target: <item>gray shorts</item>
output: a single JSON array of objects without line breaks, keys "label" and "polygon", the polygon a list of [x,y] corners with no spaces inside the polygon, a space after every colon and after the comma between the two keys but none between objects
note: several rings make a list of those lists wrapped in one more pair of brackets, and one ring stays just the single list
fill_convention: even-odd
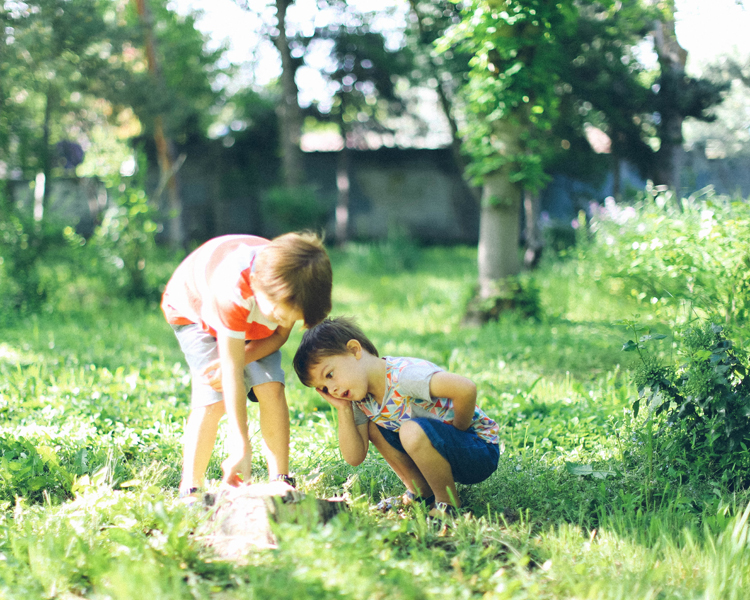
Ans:
[{"label": "gray shorts", "polygon": [[[202,407],[223,401],[223,394],[213,389],[201,376],[202,371],[213,361],[218,358],[218,348],[216,339],[196,324],[187,325],[171,325],[174,331],[189,366],[192,380],[191,401],[191,409]],[[246,365],[244,378],[248,397],[251,401],[258,401],[252,388],[265,383],[274,382],[285,384],[285,375],[281,365],[281,351],[276,351],[270,355]]]}]

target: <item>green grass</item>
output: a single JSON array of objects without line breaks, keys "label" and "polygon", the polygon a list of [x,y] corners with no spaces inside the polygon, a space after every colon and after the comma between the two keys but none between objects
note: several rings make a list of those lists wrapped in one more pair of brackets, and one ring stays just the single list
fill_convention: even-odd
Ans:
[{"label": "green grass", "polygon": [[[117,303],[102,314],[43,315],[11,322],[0,333],[0,598],[333,598],[360,599],[497,598],[742,598],[750,573],[744,493],[728,491],[720,482],[682,485],[662,474],[650,480],[641,453],[642,424],[627,411],[637,395],[628,378],[631,355],[619,351],[628,333],[619,321],[637,314],[656,329],[664,327],[631,297],[589,283],[584,264],[551,260],[532,276],[541,296],[542,319],[530,322],[511,314],[481,328],[461,328],[461,316],[476,279],[475,250],[384,246],[334,252],[334,314],[354,316],[382,353],[424,357],[476,381],[481,407],[501,424],[502,453],[498,471],[483,484],[458,489],[473,516],[459,521],[448,536],[439,536],[418,513],[409,518],[372,514],[368,508],[381,497],[401,492],[401,485],[374,450],[360,467],[352,468],[339,457],[334,415],[314,392],[299,385],[290,364],[301,333],[297,330],[283,351],[292,419],[292,467],[303,490],[322,496],[345,494],[351,509],[328,524],[279,525],[279,550],[252,553],[244,566],[216,561],[191,535],[205,515],[176,502],[182,430],[189,406],[189,377],[178,347],[157,306]],[[258,480],[264,477],[256,409],[250,408]],[[208,472],[219,478],[224,430]],[[576,475],[569,465],[591,466],[592,475]]]}]

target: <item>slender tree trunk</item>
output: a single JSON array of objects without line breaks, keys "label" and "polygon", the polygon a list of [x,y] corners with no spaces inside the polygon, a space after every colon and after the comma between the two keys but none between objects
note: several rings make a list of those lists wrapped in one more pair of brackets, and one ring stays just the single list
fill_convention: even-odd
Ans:
[{"label": "slender tree trunk", "polygon": [[611,155],[612,159],[613,179],[613,191],[612,195],[616,202],[620,202],[622,193],[621,159],[614,151]]},{"label": "slender tree trunk", "polygon": [[[435,78],[438,83],[436,88],[441,108],[449,124],[451,135],[451,151],[455,165],[461,174],[462,185],[467,197],[478,203],[481,198],[481,189],[471,185],[466,174],[467,162],[462,152],[462,140],[459,134],[459,128],[453,112],[453,104],[445,88],[442,76],[443,72],[435,62],[432,54],[428,52],[427,57],[431,76]],[[410,0],[411,9],[416,18],[420,35],[424,36],[425,29],[423,19],[423,15],[419,12],[417,0]],[[457,203],[455,207],[457,215],[465,213],[463,203]],[[462,220],[460,224],[463,234],[466,228]]]},{"label": "slender tree trunk", "polygon": [[503,278],[519,274],[521,266],[519,256],[520,215],[522,191],[518,185],[510,181],[507,173],[502,170],[486,176],[483,191],[478,249],[479,295],[481,299],[493,298],[503,291]]},{"label": "slender tree trunk", "polygon": [[[676,191],[678,202],[681,184],[680,171],[682,164],[682,127],[684,119],[675,107],[680,97],[688,52],[678,44],[675,29],[674,10],[674,0],[667,0],[667,17],[654,23],[653,38],[662,74],[660,81],[661,87],[659,92],[665,99],[662,103],[660,131],[661,145],[657,155],[657,169],[654,177],[657,183],[665,185]],[[652,4],[657,0],[651,0]]]},{"label": "slender tree trunk", "polygon": [[282,90],[282,101],[278,108],[278,112],[281,130],[281,142],[283,177],[286,187],[297,187],[304,181],[304,165],[300,142],[302,126],[302,116],[298,101],[298,90],[295,80],[296,68],[290,51],[288,39],[286,33],[286,15],[288,7],[293,4],[293,0],[276,0],[278,27],[279,34],[273,40],[281,56],[282,68],[281,78]]},{"label": "slender tree trunk", "polygon": [[[336,245],[340,247],[345,245],[349,240],[349,195],[351,187],[351,180],[349,177],[351,154],[349,150],[348,137],[346,129],[343,119],[339,117],[339,130],[344,141],[344,146],[339,153],[336,165],[336,191],[337,189],[335,222],[336,224]],[[344,105],[344,99],[342,98],[341,114],[343,114]]]},{"label": "slender tree trunk", "polygon": [[52,106],[54,101],[52,87],[48,84],[45,100],[44,120],[42,134],[42,141],[41,164],[42,168],[41,177],[37,176],[36,181],[36,186],[43,185],[43,191],[35,190],[35,196],[34,219],[41,222],[49,206],[51,188],[52,156],[52,152],[50,146],[50,129],[52,110]]},{"label": "slender tree trunk", "polygon": [[[171,141],[166,135],[163,122],[163,117],[160,113],[154,117],[154,140],[157,151],[161,182],[158,189],[166,188],[167,192],[169,216],[168,223],[168,235],[169,243],[172,248],[184,247],[185,239],[182,221],[182,203],[176,171],[173,146]],[[158,89],[163,86],[160,69],[157,57],[151,15],[145,0],[133,0],[145,32],[145,40],[148,68]]]},{"label": "slender tree trunk", "polygon": [[541,199],[538,192],[532,192],[525,189],[523,199],[525,222],[525,234],[526,246],[524,254],[524,267],[528,269],[534,268],[538,263],[541,256],[543,245],[539,228],[539,222]]}]

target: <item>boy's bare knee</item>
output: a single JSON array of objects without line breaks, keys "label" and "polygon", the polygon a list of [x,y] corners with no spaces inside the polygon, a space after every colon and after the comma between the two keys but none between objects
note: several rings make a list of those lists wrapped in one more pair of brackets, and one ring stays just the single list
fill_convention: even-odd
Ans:
[{"label": "boy's bare knee", "polygon": [[271,401],[286,401],[285,394],[285,386],[279,382],[268,382],[253,387],[253,390],[257,398],[260,403]]},{"label": "boy's bare knee", "polygon": [[399,432],[401,444],[408,453],[410,453],[426,442],[429,443],[429,439],[420,425],[414,421],[408,420],[402,424]]}]

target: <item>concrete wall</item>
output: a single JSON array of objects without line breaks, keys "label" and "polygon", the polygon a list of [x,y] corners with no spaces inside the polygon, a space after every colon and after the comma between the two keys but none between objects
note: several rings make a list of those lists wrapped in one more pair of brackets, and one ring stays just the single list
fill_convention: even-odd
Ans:
[{"label": "concrete wall", "polygon": [[[383,149],[375,151],[350,151],[350,234],[353,239],[364,240],[384,239],[389,234],[408,235],[424,243],[477,243],[479,207],[461,180],[448,149],[426,150]],[[278,161],[274,158],[263,160],[241,149],[233,151],[215,146],[190,152],[179,174],[183,206],[183,223],[190,240],[196,242],[227,233],[248,233],[271,236],[281,233],[282,226],[263,217],[266,190],[278,181]],[[53,182],[52,198],[47,212],[75,226],[84,236],[92,233],[98,215],[107,205],[106,193],[99,181],[59,178]],[[688,153],[684,159],[683,192],[687,194],[712,184],[718,192],[746,197],[750,194],[750,159],[707,160],[702,154]],[[611,175],[597,188],[558,173],[542,194],[543,218],[567,224],[592,201],[602,201],[613,192]],[[305,154],[306,179],[317,187],[317,200],[325,213],[327,235],[332,239],[337,192],[336,175],[339,152],[318,152]],[[15,202],[31,213],[33,206],[33,189],[28,182],[14,181],[10,186]],[[623,165],[621,174],[622,188],[642,189],[645,183],[628,165]],[[157,173],[150,173],[146,187],[152,191],[158,183]]]}]

